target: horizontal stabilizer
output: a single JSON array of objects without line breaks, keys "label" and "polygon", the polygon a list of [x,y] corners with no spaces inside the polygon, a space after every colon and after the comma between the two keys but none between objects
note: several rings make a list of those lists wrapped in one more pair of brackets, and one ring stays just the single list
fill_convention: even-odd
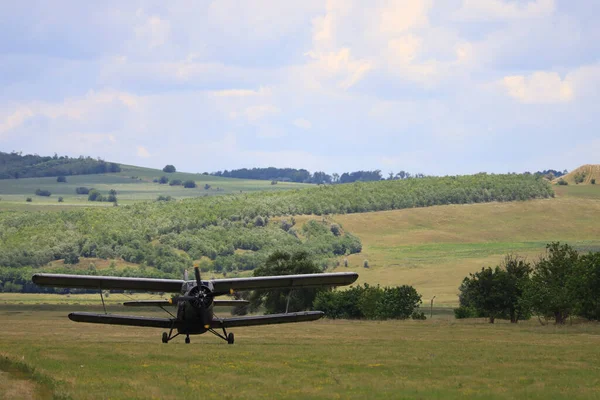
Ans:
[{"label": "horizontal stabilizer", "polygon": [[173,327],[173,320],[166,318],[145,317],[137,316],[130,316],[111,314],[100,314],[81,312],[69,313],[69,319],[76,322],[81,322],[105,324],[118,325],[123,325],[145,327],[163,328],[167,329]]},{"label": "horizontal stabilizer", "polygon": [[305,312],[302,312],[253,316],[245,316],[222,319],[214,319],[210,327],[214,329],[221,328],[227,328],[251,326],[288,323],[303,322],[316,320],[322,318],[325,314],[321,311],[309,311]]},{"label": "horizontal stabilizer", "polygon": [[183,280],[120,277],[104,276],[74,275],[62,274],[46,274],[42,273],[33,275],[32,282],[39,286],[45,286],[71,288],[98,289],[115,289],[156,292],[179,292],[182,290]]}]

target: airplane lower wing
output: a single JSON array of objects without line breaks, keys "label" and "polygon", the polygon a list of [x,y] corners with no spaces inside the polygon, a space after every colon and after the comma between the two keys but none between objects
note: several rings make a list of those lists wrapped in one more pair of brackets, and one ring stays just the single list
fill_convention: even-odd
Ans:
[{"label": "airplane lower wing", "polygon": [[122,325],[144,327],[151,327],[168,329],[172,327],[174,319],[164,318],[129,316],[113,314],[101,314],[82,312],[69,313],[69,319],[76,322],[97,323],[101,324]]},{"label": "airplane lower wing", "polygon": [[102,276],[79,275],[57,274],[49,274],[41,273],[33,275],[32,282],[39,286],[45,286],[71,288],[98,289],[115,289],[158,292],[180,292],[185,281],[181,280],[165,279],[137,278]]},{"label": "airplane lower wing", "polygon": [[312,321],[322,318],[325,314],[321,311],[307,311],[305,312],[301,312],[281,314],[276,314],[252,316],[245,316],[219,319],[215,319],[212,321],[211,328],[215,329],[263,325],[289,323]]}]

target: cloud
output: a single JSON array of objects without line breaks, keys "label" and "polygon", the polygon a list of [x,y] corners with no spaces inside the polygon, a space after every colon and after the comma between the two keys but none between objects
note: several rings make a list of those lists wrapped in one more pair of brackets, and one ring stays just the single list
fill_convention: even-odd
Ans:
[{"label": "cloud", "polygon": [[519,102],[527,104],[544,104],[568,102],[572,100],[574,96],[572,85],[567,80],[563,80],[558,73],[554,72],[537,71],[529,76],[520,75],[508,76],[502,80],[502,84],[508,95],[518,100]]},{"label": "cloud", "polygon": [[34,113],[29,107],[25,106],[16,110],[2,120],[0,120],[0,135],[6,132],[23,124],[26,120],[34,115]]},{"label": "cloud", "polygon": [[134,27],[135,34],[137,39],[146,42],[147,48],[152,49],[164,45],[167,41],[170,35],[170,22],[156,15],[147,16],[143,10],[139,9],[136,14],[140,22]]},{"label": "cloud", "polygon": [[301,118],[298,118],[294,120],[293,123],[295,126],[303,129],[308,130],[312,128],[312,124],[309,120]]},{"label": "cloud", "polygon": [[402,34],[412,29],[428,25],[428,13],[432,5],[432,1],[428,0],[393,0],[391,1],[386,1],[384,5],[379,11],[379,31],[388,35],[393,35]]},{"label": "cloud", "polygon": [[258,90],[242,89],[227,89],[215,91],[211,91],[210,94],[216,97],[239,97],[262,96],[268,96],[272,94],[272,90],[269,88],[260,87]]},{"label": "cloud", "polygon": [[482,20],[505,19],[521,19],[539,17],[545,17],[552,14],[555,10],[555,0],[528,0],[523,2],[500,0],[463,0],[462,8],[454,15],[459,19],[466,20]]},{"label": "cloud", "polygon": [[241,112],[237,112],[233,111],[229,114],[231,118],[236,119],[234,118],[244,117],[250,122],[254,122],[262,119],[270,115],[278,114],[280,112],[279,108],[273,105],[269,104],[259,105],[251,106],[246,108]]},{"label": "cloud", "polygon": [[151,156],[148,150],[143,146],[138,146],[137,149],[137,154],[138,156],[143,158],[147,158],[151,157]]}]

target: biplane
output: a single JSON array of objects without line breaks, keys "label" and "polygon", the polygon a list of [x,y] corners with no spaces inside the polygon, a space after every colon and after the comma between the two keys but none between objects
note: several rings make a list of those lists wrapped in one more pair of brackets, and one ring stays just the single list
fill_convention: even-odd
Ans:
[{"label": "biplane", "polygon": [[[167,343],[179,335],[186,335],[185,343],[190,343],[190,335],[209,332],[231,344],[234,344],[234,333],[227,333],[228,328],[310,321],[323,317],[324,313],[320,311],[311,311],[284,313],[265,315],[237,316],[226,318],[219,318],[213,313],[214,306],[233,306],[249,303],[244,300],[218,300],[214,297],[231,294],[240,291],[277,289],[284,288],[331,287],[352,284],[358,277],[358,273],[329,273],[238,278],[202,280],[199,269],[195,267],[195,280],[188,280],[186,275],[183,280],[169,279],[134,278],[39,273],[32,276],[32,280],[36,285],[44,286],[70,288],[99,289],[105,313],[73,312],[68,315],[70,320],[80,322],[169,329],[162,334],[162,342]],[[128,301],[122,304],[133,307],[154,306],[159,307],[169,314],[169,318],[150,317],[110,314],[106,312],[102,290],[119,290],[174,293],[180,294],[167,300]],[[177,307],[176,315],[170,312],[169,307]]]}]

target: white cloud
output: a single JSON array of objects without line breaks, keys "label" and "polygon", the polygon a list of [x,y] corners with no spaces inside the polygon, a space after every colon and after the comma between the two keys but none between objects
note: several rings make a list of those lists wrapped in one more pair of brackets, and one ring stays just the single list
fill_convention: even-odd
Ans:
[{"label": "white cloud", "polygon": [[268,96],[272,95],[272,90],[269,88],[261,87],[257,90],[241,89],[229,89],[214,91],[212,91],[209,93],[216,97],[239,97],[262,96]]},{"label": "white cloud", "polygon": [[538,71],[528,76],[521,75],[507,76],[502,81],[502,85],[508,94],[522,103],[529,104],[536,104],[569,102],[573,99],[574,95],[572,86],[569,81],[561,79],[560,75],[555,72]]},{"label": "white cloud", "polygon": [[143,146],[138,146],[137,149],[137,155],[140,157],[144,158],[148,158],[151,156],[148,150]]},{"label": "white cloud", "polygon": [[264,104],[260,105],[251,106],[246,108],[241,112],[233,111],[229,113],[230,118],[235,119],[240,117],[244,117],[250,122],[255,122],[264,118],[270,115],[274,115],[280,112],[279,108],[271,104]]},{"label": "white cloud", "polygon": [[298,118],[294,120],[293,123],[295,126],[303,129],[308,130],[312,128],[312,124],[309,120],[302,118]]},{"label": "white cloud", "polygon": [[552,14],[555,10],[555,0],[530,0],[523,2],[500,0],[463,0],[462,8],[454,15],[459,19],[468,20],[514,19],[518,19],[538,17],[544,17]]},{"label": "white cloud", "polygon": [[140,22],[136,25],[134,29],[137,39],[145,41],[149,49],[151,49],[164,45],[167,41],[170,35],[170,22],[156,15],[147,16],[142,9],[139,9],[136,14]]},{"label": "white cloud", "polygon": [[379,31],[388,35],[393,35],[402,34],[412,29],[428,25],[428,13],[432,5],[432,0],[391,0],[385,2],[385,4],[379,11]]},{"label": "white cloud", "polygon": [[34,115],[34,113],[29,107],[25,106],[20,108],[19,108],[9,115],[2,120],[0,120],[0,135],[5,132],[6,132],[23,124],[26,120]]}]

